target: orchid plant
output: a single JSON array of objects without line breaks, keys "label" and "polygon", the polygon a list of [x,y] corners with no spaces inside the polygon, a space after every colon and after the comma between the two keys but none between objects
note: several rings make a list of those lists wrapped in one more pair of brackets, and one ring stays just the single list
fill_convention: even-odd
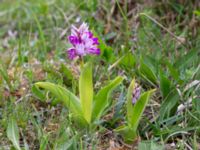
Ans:
[{"label": "orchid plant", "polygon": [[[71,112],[73,117],[79,124],[90,127],[96,123],[100,118],[103,114],[109,104],[109,96],[114,89],[123,81],[123,77],[119,76],[100,89],[95,95],[94,93],[92,75],[92,64],[93,63],[89,62],[81,66],[81,71],[79,79],[79,97],[64,87],[48,82],[39,82],[35,83],[36,87],[45,89],[51,92],[55,96],[56,96],[59,102],[63,103],[63,105],[67,107]],[[68,49],[67,52],[69,59],[74,59],[78,57],[82,58],[83,56],[90,55],[100,55],[100,50],[98,47],[99,41],[98,43],[98,38],[94,37],[92,33],[88,28],[87,24],[84,23],[78,28],[72,25],[71,34],[68,38],[70,43],[72,44],[72,48]]]},{"label": "orchid plant", "polygon": [[125,141],[125,142],[130,143],[132,143],[137,137],[137,129],[143,113],[147,105],[151,95],[152,95],[155,90],[150,90],[141,94],[141,89],[137,83],[136,84],[135,79],[133,79],[129,87],[127,95],[127,105],[126,103],[127,113],[126,124],[125,124],[121,126],[114,130],[118,133],[121,134]]},{"label": "orchid plant", "polygon": [[[123,81],[123,77],[119,76],[114,79],[107,84],[103,87],[95,94],[93,89],[92,68],[92,62],[88,62],[85,64],[81,63],[81,71],[79,79],[79,96],[77,96],[66,88],[56,84],[48,82],[39,82],[35,83],[35,87],[45,89],[51,92],[58,100],[60,102],[69,109],[72,114],[73,118],[81,125],[89,127],[89,129],[94,126],[95,126],[110,104],[109,100],[109,96],[114,89]],[[141,94],[141,88],[136,84],[134,78],[129,87],[127,97],[127,119],[126,124],[116,129],[115,131],[121,134],[126,142],[132,142],[137,136],[137,128],[142,115],[150,97],[154,90],[147,91]],[[100,50],[98,47],[99,43],[98,38],[94,36],[92,32],[89,29],[86,23],[84,23],[78,28],[72,25],[71,34],[68,38],[69,42],[71,43],[72,47],[67,50],[68,57],[71,61],[76,58],[81,58],[81,61],[85,55],[100,55]]]}]

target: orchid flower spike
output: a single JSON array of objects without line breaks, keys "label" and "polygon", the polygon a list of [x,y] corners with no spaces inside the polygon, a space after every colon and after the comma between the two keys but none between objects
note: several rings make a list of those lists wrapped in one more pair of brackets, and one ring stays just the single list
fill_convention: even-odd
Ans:
[{"label": "orchid flower spike", "polygon": [[69,42],[72,44],[72,47],[67,50],[67,53],[70,60],[71,58],[71,60],[78,56],[83,57],[81,56],[90,55],[100,55],[100,49],[98,47],[99,44],[97,36],[96,38],[89,29],[88,25],[86,23],[82,23],[79,28],[76,28],[76,27],[72,25],[71,30],[71,35],[69,36],[68,37]]},{"label": "orchid flower spike", "polygon": [[132,96],[132,104],[135,104],[139,98],[141,93],[141,89],[139,85],[137,83],[133,91]]}]

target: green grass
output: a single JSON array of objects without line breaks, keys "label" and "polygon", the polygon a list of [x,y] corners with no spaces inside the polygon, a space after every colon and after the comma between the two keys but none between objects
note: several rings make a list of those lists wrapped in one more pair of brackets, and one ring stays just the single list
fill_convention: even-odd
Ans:
[{"label": "green grass", "polygon": [[[148,106],[139,125],[139,134],[141,140],[138,144],[141,150],[150,148],[154,150],[164,146],[166,147],[173,143],[176,146],[171,149],[199,149],[200,133],[200,81],[200,63],[199,54],[200,30],[198,26],[200,18],[197,2],[185,1],[179,3],[174,1],[168,2],[161,2],[155,1],[148,5],[138,0],[137,4],[117,0],[112,3],[108,1],[88,0],[62,0],[52,1],[46,0],[42,1],[38,0],[2,0],[0,6],[0,149],[8,149],[13,148],[12,139],[7,134],[8,128],[18,132],[13,134],[21,148],[28,149],[97,149],[109,148],[111,142],[122,145],[128,148],[120,136],[112,131],[123,123],[125,111],[125,97],[128,86],[133,76],[142,87],[143,91],[153,88],[157,89]],[[56,100],[50,93],[33,88],[33,84],[38,81],[49,81],[66,87],[77,94],[78,88],[77,78],[79,74],[66,56],[65,50],[70,47],[66,37],[70,34],[70,24],[78,24],[78,20],[87,22],[102,41],[101,47],[103,54],[96,59],[93,78],[96,92],[105,84],[106,80],[112,79],[120,73],[127,78],[111,97],[113,102],[109,111],[101,120],[101,124],[96,132],[87,134],[86,130],[82,130],[74,123],[68,110],[59,105],[53,105]],[[109,72],[106,70],[113,65]],[[16,138],[18,133],[20,139]]]}]

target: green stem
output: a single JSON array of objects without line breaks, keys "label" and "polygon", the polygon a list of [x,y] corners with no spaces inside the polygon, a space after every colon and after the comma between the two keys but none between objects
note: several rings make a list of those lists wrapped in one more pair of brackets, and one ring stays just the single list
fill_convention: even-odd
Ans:
[{"label": "green stem", "polygon": [[83,68],[84,64],[84,60],[82,56],[80,56],[81,62],[80,61],[81,70]]}]

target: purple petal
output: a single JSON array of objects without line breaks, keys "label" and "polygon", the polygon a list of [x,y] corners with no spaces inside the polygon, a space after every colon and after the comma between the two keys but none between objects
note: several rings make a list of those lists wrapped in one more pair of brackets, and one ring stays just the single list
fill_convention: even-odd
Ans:
[{"label": "purple petal", "polygon": [[95,45],[99,45],[98,38],[92,38],[94,46]]},{"label": "purple petal", "polygon": [[92,32],[88,32],[89,38],[92,38],[93,36]]},{"label": "purple petal", "polygon": [[137,91],[136,89],[135,97],[138,99],[140,95],[140,89],[138,89]]},{"label": "purple petal", "polygon": [[136,98],[132,98],[132,104],[135,104],[136,102]]},{"label": "purple petal", "polygon": [[74,48],[72,48],[68,50],[67,51],[69,59],[71,59],[71,60],[75,58],[77,56],[76,51]]},{"label": "purple petal", "polygon": [[79,38],[75,36],[69,36],[68,38],[71,44],[75,45],[80,43],[81,42]]},{"label": "purple petal", "polygon": [[90,54],[100,55],[100,49],[98,48],[90,48],[88,51],[89,55]]}]

